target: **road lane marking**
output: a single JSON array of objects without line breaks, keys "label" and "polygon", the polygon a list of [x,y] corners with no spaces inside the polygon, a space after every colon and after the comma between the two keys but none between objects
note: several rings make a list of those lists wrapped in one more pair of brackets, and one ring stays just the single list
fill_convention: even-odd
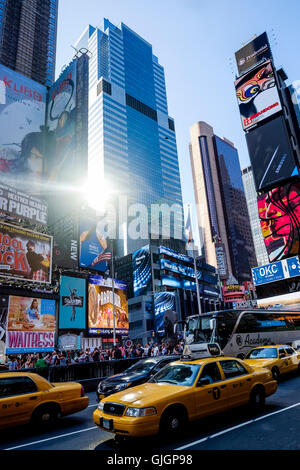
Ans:
[{"label": "road lane marking", "polygon": [[89,407],[98,406],[98,403],[95,404],[89,405],[88,404],[88,409]]},{"label": "road lane marking", "polygon": [[93,426],[93,427],[76,431],[70,433],[62,434],[64,435],[55,436],[41,440],[32,442],[30,443],[24,444],[17,446],[5,449],[3,450],[12,450],[20,448],[45,442],[52,440],[61,438],[65,437],[79,433],[97,429],[99,428],[97,426]]},{"label": "road lane marking", "polygon": [[287,407],[280,410],[275,411],[249,421],[242,423],[241,424],[224,430],[206,437],[201,439],[185,445],[175,449],[173,450],[183,450],[189,447],[202,443],[206,441],[235,430],[241,427],[246,426],[255,422],[261,420],[265,419],[279,413],[287,411],[291,409],[300,405],[300,402],[293,405]]}]

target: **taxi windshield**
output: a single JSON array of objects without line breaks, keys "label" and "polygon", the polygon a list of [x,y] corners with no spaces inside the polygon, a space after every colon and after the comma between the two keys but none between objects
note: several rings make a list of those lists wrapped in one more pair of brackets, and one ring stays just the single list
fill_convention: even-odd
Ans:
[{"label": "taxi windshield", "polygon": [[152,378],[149,382],[156,383],[165,383],[183,386],[192,386],[194,383],[200,369],[200,365],[190,364],[170,364],[166,366]]},{"label": "taxi windshield", "polygon": [[246,359],[262,359],[273,358],[277,358],[277,349],[275,348],[260,348],[258,349],[254,349],[247,354]]}]

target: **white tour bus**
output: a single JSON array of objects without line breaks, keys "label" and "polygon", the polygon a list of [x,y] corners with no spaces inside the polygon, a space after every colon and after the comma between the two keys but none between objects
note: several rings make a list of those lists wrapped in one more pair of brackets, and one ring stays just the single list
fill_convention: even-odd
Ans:
[{"label": "white tour bus", "polygon": [[296,348],[300,343],[300,312],[295,311],[254,309],[234,309],[230,310],[218,311],[188,317],[184,323],[184,336],[185,344],[183,356],[195,359],[201,356],[201,351],[205,348],[210,348],[210,345],[219,345],[224,355],[242,358],[254,347],[271,344],[289,344]]}]

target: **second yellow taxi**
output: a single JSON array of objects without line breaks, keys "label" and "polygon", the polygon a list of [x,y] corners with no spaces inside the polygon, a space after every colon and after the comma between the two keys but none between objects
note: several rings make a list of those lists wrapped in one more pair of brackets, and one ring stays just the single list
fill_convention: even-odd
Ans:
[{"label": "second yellow taxi", "polygon": [[5,372],[0,374],[0,430],[19,425],[23,425],[31,422],[38,425],[53,423],[58,416],[63,416],[81,411],[87,407],[89,403],[89,398],[84,394],[84,390],[80,383],[67,382],[51,383],[47,380],[36,373],[18,372]]},{"label": "second yellow taxi", "polygon": [[241,405],[249,403],[255,407],[264,406],[265,398],[276,392],[277,383],[268,369],[258,367],[254,368],[240,359],[221,357],[216,357],[189,361],[176,361],[166,366],[152,378],[149,382],[115,394],[103,399],[93,414],[94,422],[98,427],[121,436],[143,436],[155,434],[161,431],[165,433],[176,433],[188,422]]},{"label": "second yellow taxi", "polygon": [[300,353],[290,346],[286,345],[272,345],[268,346],[258,347],[252,349],[243,360],[251,366],[259,366],[268,368],[272,372],[273,378],[278,381],[281,375],[298,370],[300,374]]}]

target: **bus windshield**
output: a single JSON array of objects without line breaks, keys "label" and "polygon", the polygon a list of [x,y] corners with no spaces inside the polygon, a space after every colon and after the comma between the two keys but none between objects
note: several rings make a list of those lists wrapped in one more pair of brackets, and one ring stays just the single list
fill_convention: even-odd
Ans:
[{"label": "bus windshield", "polygon": [[186,342],[188,345],[197,343],[206,343],[211,341],[212,333],[210,326],[210,319],[213,317],[211,316],[202,316],[192,317],[188,319],[187,324],[185,336]]}]

